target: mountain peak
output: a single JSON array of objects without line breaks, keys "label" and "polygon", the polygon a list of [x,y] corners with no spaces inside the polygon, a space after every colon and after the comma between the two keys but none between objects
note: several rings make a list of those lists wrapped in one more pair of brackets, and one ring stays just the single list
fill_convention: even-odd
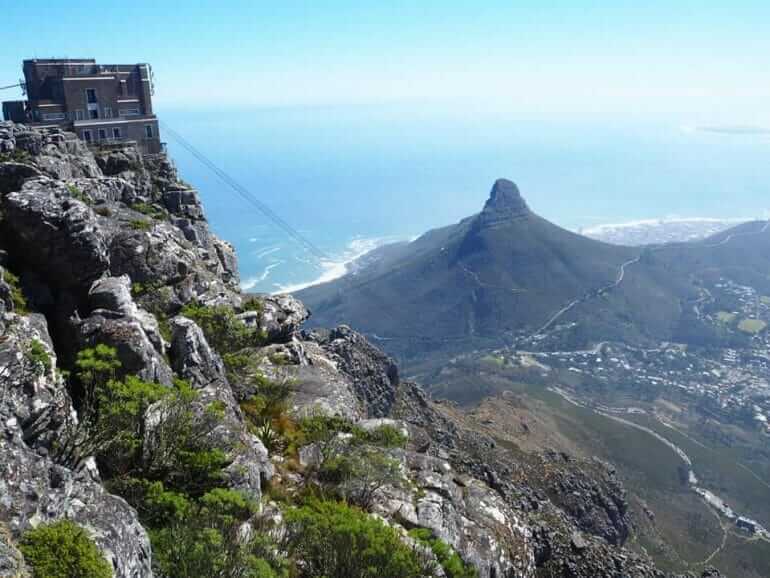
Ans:
[{"label": "mountain peak", "polygon": [[516,184],[509,180],[501,178],[495,181],[490,193],[490,196],[484,207],[484,212],[504,213],[514,216],[528,214],[530,211],[528,206],[522,197]]}]

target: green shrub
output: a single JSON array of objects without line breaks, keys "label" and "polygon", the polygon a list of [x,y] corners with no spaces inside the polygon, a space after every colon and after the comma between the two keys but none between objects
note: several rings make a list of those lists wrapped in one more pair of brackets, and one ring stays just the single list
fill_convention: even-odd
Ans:
[{"label": "green shrub", "polygon": [[50,372],[52,368],[52,360],[48,351],[42,342],[36,339],[29,341],[29,345],[25,353],[27,360],[34,366],[38,373],[42,370],[42,373],[46,374]]},{"label": "green shrub", "polygon": [[391,425],[384,425],[370,430],[366,430],[357,427],[353,429],[354,438],[357,442],[361,443],[374,445],[385,448],[404,448],[408,440],[406,436],[397,428]]},{"label": "green shrub", "polygon": [[0,162],[30,162],[32,158],[30,154],[26,151],[21,149],[15,148],[10,152],[4,153],[0,153]]},{"label": "green shrub", "polygon": [[248,327],[236,317],[232,308],[224,305],[210,307],[196,303],[189,303],[181,310],[180,314],[191,319],[197,323],[204,333],[209,344],[221,355],[232,354],[249,347],[259,347],[265,343],[265,337],[263,333],[255,328]]},{"label": "green shrub", "polygon": [[311,500],[302,507],[290,509],[285,512],[286,532],[285,547],[291,559],[301,561],[296,568],[296,578],[326,577],[367,578],[412,578],[436,576],[431,563],[401,540],[397,531],[387,526],[379,519],[372,517],[357,509],[338,502]]},{"label": "green shrub", "polygon": [[219,488],[207,493],[185,510],[184,514],[162,527],[150,529],[158,573],[162,576],[178,578],[213,578],[226,577],[275,578],[288,576],[288,564],[277,553],[277,548],[266,532],[257,531],[245,539],[238,537],[241,524],[251,518],[257,509],[257,505],[238,491]]},{"label": "green shrub", "polygon": [[130,206],[131,209],[145,215],[157,220],[167,220],[169,216],[168,211],[158,206],[151,204],[139,202],[140,203],[135,203]]},{"label": "green shrub", "polygon": [[3,279],[10,288],[10,294],[13,306],[15,312],[21,315],[28,313],[28,304],[25,296],[21,288],[19,277],[7,270],[8,269],[3,269]]},{"label": "green shrub", "polygon": [[261,298],[254,296],[250,296],[243,302],[240,309],[244,312],[247,311],[252,311],[261,312],[264,306],[263,301]]},{"label": "green shrub", "polygon": [[153,226],[152,222],[144,220],[138,219],[134,219],[128,222],[129,227],[135,230],[140,231],[146,231],[150,230]]},{"label": "green shrub", "polygon": [[354,429],[353,423],[346,418],[338,416],[330,416],[323,414],[318,414],[302,418],[299,423],[299,429],[301,433],[303,443],[324,443],[329,441],[336,437],[338,433],[352,433]]},{"label": "green shrub", "polygon": [[387,486],[397,488],[403,487],[404,479],[399,462],[377,448],[369,446],[357,447],[344,443],[328,443],[322,450],[323,460],[318,469],[318,478],[328,495],[335,495],[344,500],[369,510],[373,504],[378,491]]},{"label": "green shrub", "polygon": [[455,550],[445,542],[436,536],[431,530],[423,528],[417,528],[409,531],[409,536],[428,547],[429,547],[435,556],[448,578],[478,578],[478,572],[473,566],[466,564]]},{"label": "green shrub", "polygon": [[244,538],[240,527],[256,513],[256,505],[240,493],[222,487],[223,469],[231,463],[224,451],[214,446],[214,431],[224,420],[225,407],[219,401],[203,405],[188,382],[176,379],[173,388],[145,382],[132,375],[118,380],[120,365],[115,348],[98,345],[78,352],[74,376],[84,389],[79,421],[65,437],[64,447],[70,456],[95,455],[109,490],[123,497],[136,509],[152,540],[157,576],[171,578],[218,578],[255,577],[272,578],[288,576],[286,561],[275,554],[278,550],[266,533],[257,531]]},{"label": "green shrub", "polygon": [[76,186],[72,184],[66,184],[67,188],[71,196],[89,206],[93,205],[93,200]]},{"label": "green shrub", "polygon": [[112,568],[83,528],[68,520],[63,520],[27,531],[22,537],[20,548],[26,562],[32,569],[35,578],[112,578]]},{"label": "green shrub", "polygon": [[[86,456],[95,455],[105,477],[129,476],[153,480],[163,480],[173,489],[195,496],[200,495],[221,483],[222,470],[230,463],[223,451],[215,447],[212,435],[223,419],[223,408],[216,402],[201,407],[197,392],[184,380],[174,380],[174,388],[143,381],[133,375],[117,380],[117,372],[120,366],[115,349],[102,344],[80,351],[77,356],[75,376],[81,385],[82,393],[78,422],[69,427],[57,452],[61,462],[71,465],[80,463]],[[153,428],[147,428],[146,413],[153,406]]]}]

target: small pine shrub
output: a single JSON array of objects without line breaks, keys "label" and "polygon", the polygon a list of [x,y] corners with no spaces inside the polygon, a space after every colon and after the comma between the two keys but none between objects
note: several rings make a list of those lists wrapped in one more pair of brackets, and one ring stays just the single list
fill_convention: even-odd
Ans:
[{"label": "small pine shrub", "polygon": [[93,200],[76,186],[72,184],[67,184],[67,188],[71,196],[75,199],[80,201],[89,206],[93,205]]},{"label": "small pine shrub", "polygon": [[3,269],[3,280],[9,285],[11,292],[11,298],[15,312],[22,315],[28,312],[28,304],[25,296],[21,288],[20,281],[17,276],[6,269]]},{"label": "small pine shrub", "polygon": [[43,343],[36,339],[30,341],[27,351],[25,352],[28,360],[38,371],[42,370],[42,373],[46,374],[52,370],[52,360],[48,352]]},{"label": "small pine shrub", "polygon": [[407,437],[397,428],[391,425],[384,425],[371,430],[364,430],[361,428],[354,428],[353,432],[354,438],[357,442],[361,443],[374,445],[385,448],[404,448],[407,442]]},{"label": "small pine shrub", "polygon": [[167,211],[155,205],[146,203],[138,202],[140,203],[135,203],[130,206],[131,209],[145,215],[157,220],[166,220],[170,217]]},{"label": "small pine shrub", "polygon": [[290,557],[301,562],[296,569],[297,578],[314,578],[319,576],[357,578],[419,578],[436,576],[434,566],[418,552],[403,542],[396,530],[385,525],[382,521],[343,503],[310,499],[303,507],[290,509],[285,512],[286,532],[285,545]]},{"label": "small pine shrub", "polygon": [[139,219],[135,219],[128,222],[129,228],[139,231],[149,231],[152,227],[152,223],[149,221]]},{"label": "small pine shrub", "polygon": [[83,528],[68,520],[62,520],[27,531],[22,537],[20,548],[26,562],[32,569],[35,578],[112,578],[112,568]]},{"label": "small pine shrub", "polygon": [[251,311],[262,312],[264,305],[262,299],[255,296],[251,296],[243,302],[241,307],[241,311]]},{"label": "small pine shrub", "polygon": [[247,326],[235,316],[233,309],[224,305],[211,307],[195,303],[189,303],[181,310],[180,314],[195,321],[204,333],[208,342],[216,351],[222,355],[232,354],[249,347],[259,347],[265,343],[265,337],[263,333],[255,328]]},{"label": "small pine shrub", "polygon": [[16,148],[9,152],[4,153],[0,153],[0,162],[21,162],[23,163],[30,162],[32,158],[30,154],[26,151],[21,149]]},{"label": "small pine shrub", "polygon": [[478,572],[473,566],[466,564],[455,550],[445,542],[439,538],[435,536],[431,530],[424,528],[415,528],[409,532],[409,536],[424,545],[429,547],[435,556],[448,578],[478,578]]}]

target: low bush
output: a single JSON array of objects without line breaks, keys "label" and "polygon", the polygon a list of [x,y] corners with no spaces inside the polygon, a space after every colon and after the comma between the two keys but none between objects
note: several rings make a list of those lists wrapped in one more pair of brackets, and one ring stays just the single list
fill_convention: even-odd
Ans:
[{"label": "low bush", "polygon": [[423,528],[415,528],[408,533],[410,537],[430,548],[448,578],[478,578],[478,572],[473,566],[466,564],[455,550],[445,542],[436,536],[431,530]]},{"label": "low bush", "polygon": [[93,205],[93,200],[76,186],[72,184],[67,184],[67,188],[71,196],[75,199],[80,201],[89,206]]},{"label": "low bush", "polygon": [[33,366],[36,372],[46,374],[50,372],[52,368],[52,361],[51,357],[43,343],[37,339],[32,339],[29,343],[27,350],[24,352],[27,359]]},{"label": "low bush", "polygon": [[248,311],[252,311],[261,312],[264,307],[263,300],[255,296],[251,296],[244,300],[240,308],[242,312]]},{"label": "low bush", "polygon": [[268,532],[262,531],[241,535],[241,525],[251,518],[257,509],[257,505],[238,492],[219,488],[209,492],[194,502],[189,502],[180,509],[178,496],[169,497],[161,495],[153,497],[157,506],[173,512],[164,525],[150,529],[155,555],[155,563],[159,575],[176,578],[215,578],[224,577],[275,578],[288,576],[288,563],[277,554],[278,550]]},{"label": "low bush", "polygon": [[166,220],[170,217],[168,211],[156,205],[141,202],[130,205],[131,209],[145,215],[157,220]]},{"label": "low bush", "polygon": [[384,487],[400,488],[405,483],[399,462],[377,448],[369,446],[361,447],[350,446],[343,442],[327,444],[322,450],[323,460],[318,469],[318,479],[327,495],[333,495],[367,510],[371,508],[379,491]]},{"label": "low bush", "polygon": [[370,430],[366,430],[357,427],[353,429],[354,438],[358,443],[369,444],[385,448],[404,448],[408,440],[406,436],[397,428],[387,424]]},{"label": "low bush", "polygon": [[150,230],[153,226],[152,222],[144,220],[138,219],[130,220],[128,224],[131,229],[138,231],[146,231]]},{"label": "low bush", "polygon": [[34,578],[113,578],[112,568],[83,528],[68,520],[62,520],[24,532],[19,548],[27,564],[32,569]]},{"label": "low bush", "polygon": [[0,153],[0,162],[21,162],[23,163],[30,162],[32,159],[31,155],[26,151],[18,148],[16,148],[9,152]]},{"label": "low bush", "polygon": [[402,541],[397,531],[362,511],[342,503],[311,499],[303,506],[287,510],[284,515],[286,524],[285,546],[290,558],[297,561],[295,574],[297,578],[313,578],[322,576],[332,578],[405,578],[430,577],[436,575],[434,566],[422,553],[412,548]]},{"label": "low bush", "polygon": [[264,334],[256,328],[248,327],[236,317],[232,308],[224,305],[216,306],[207,306],[196,303],[189,303],[181,310],[180,314],[193,320],[201,327],[209,344],[221,355],[232,354],[249,347],[258,347],[264,344],[266,340]]},{"label": "low bush", "polygon": [[6,269],[2,269],[2,276],[3,280],[10,288],[10,295],[14,310],[18,314],[22,315],[28,313],[28,304],[25,296],[21,288],[20,280],[17,276]]}]

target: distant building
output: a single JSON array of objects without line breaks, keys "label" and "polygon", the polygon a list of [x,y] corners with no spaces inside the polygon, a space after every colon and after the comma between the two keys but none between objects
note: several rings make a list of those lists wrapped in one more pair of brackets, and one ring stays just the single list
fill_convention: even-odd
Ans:
[{"label": "distant building", "polygon": [[27,100],[3,102],[3,114],[6,120],[38,126],[58,126],[74,132],[89,145],[100,146],[134,140],[147,155],[162,151],[157,119],[152,110],[152,72],[149,64],[120,65],[97,65],[94,59],[34,59],[23,61],[24,84]]},{"label": "distant building", "polygon": [[758,525],[756,521],[743,517],[738,517],[736,523],[737,527],[746,531],[753,535],[757,531]]}]

